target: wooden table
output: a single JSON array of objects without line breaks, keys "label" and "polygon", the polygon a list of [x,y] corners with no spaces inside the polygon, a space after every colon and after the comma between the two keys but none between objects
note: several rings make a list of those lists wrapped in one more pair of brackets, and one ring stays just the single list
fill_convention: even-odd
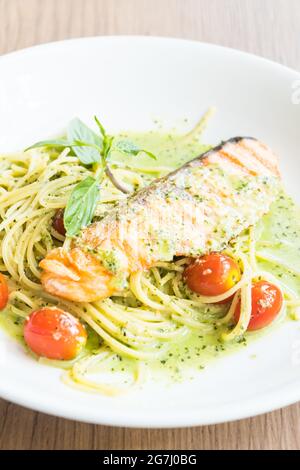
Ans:
[{"label": "wooden table", "polygon": [[[175,36],[216,43],[244,50],[264,56],[300,70],[300,0],[0,0],[0,54],[40,43],[81,36],[119,34],[133,34]],[[300,449],[300,404],[258,417],[227,424],[175,430],[133,430],[84,424],[48,416],[0,400],[0,449],[7,449],[279,449]]]}]

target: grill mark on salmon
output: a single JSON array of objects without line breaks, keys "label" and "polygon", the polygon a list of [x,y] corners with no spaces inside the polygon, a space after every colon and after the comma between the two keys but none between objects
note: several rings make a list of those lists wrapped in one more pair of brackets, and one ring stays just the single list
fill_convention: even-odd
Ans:
[{"label": "grill mark on salmon", "polygon": [[170,260],[175,256],[198,256],[209,252],[222,250],[231,239],[239,235],[243,230],[257,222],[262,215],[268,211],[279,190],[279,174],[276,157],[268,147],[251,137],[234,137],[199,156],[168,175],[155,181],[146,188],[142,189],[122,202],[103,219],[82,230],[81,235],[74,240],[71,250],[67,252],[60,248],[51,251],[40,264],[43,271],[41,279],[44,289],[53,295],[75,301],[93,301],[110,296],[121,290],[130,273],[153,266],[157,261]]}]

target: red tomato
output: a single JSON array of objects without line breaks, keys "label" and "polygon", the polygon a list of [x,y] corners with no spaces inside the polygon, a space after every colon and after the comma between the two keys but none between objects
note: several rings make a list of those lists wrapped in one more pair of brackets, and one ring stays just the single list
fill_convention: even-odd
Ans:
[{"label": "red tomato", "polygon": [[240,269],[236,261],[227,255],[220,253],[212,253],[196,259],[185,269],[183,276],[189,288],[193,291],[204,296],[215,296],[223,294],[235,285],[240,280],[241,276]]},{"label": "red tomato", "polygon": [[1,273],[0,276],[0,310],[2,310],[6,307],[8,300],[8,287],[5,279],[3,275]]},{"label": "red tomato", "polygon": [[54,307],[45,307],[33,312],[26,321],[24,328],[24,337],[27,344],[32,351],[38,355],[46,357],[50,359],[65,360],[73,359],[79,352],[86,342],[87,334],[85,329],[78,319],[69,313]]},{"label": "red tomato", "polygon": [[60,235],[65,236],[66,232],[66,230],[64,224],[64,210],[62,209],[58,209],[55,214],[53,219],[52,224],[53,227]]},{"label": "red tomato", "polygon": [[[276,286],[266,281],[262,280],[253,284],[252,289],[252,306],[251,317],[247,330],[257,330],[266,327],[273,321],[280,311],[283,303],[283,298],[281,290]],[[234,316],[236,322],[238,322],[240,315],[240,310],[241,306],[239,302],[236,308]]]}]

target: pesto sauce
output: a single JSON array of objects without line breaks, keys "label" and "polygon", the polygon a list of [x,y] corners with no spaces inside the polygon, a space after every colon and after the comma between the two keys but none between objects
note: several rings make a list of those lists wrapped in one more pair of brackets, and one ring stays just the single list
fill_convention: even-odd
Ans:
[{"label": "pesto sauce", "polygon": [[23,318],[21,318],[15,315],[10,312],[9,315],[7,309],[3,309],[5,310],[0,311],[0,328],[2,329],[11,337],[24,345],[23,329],[23,325],[24,321]]},{"label": "pesto sauce", "polygon": [[[181,381],[206,368],[212,360],[243,348],[249,343],[267,332],[263,330],[241,337],[236,342],[224,343],[220,340],[220,333],[224,330],[224,326],[218,327],[210,334],[193,331],[180,341],[171,343],[165,355],[159,359],[147,363],[155,377],[164,375],[174,381]],[[282,191],[277,200],[273,203],[269,213],[262,217],[255,229],[255,236],[257,240],[257,250],[261,253],[271,255],[291,266],[300,271],[300,208]],[[196,140],[186,145],[181,136],[153,132],[144,134],[137,134],[129,133],[122,136],[135,142],[143,148],[147,148],[157,156],[157,162],[144,155],[138,157],[129,157],[121,155],[114,155],[114,162],[135,169],[148,168],[159,166],[175,169],[209,149],[210,148]],[[295,291],[300,297],[300,277],[291,272],[286,268],[262,259],[257,259],[259,269],[272,273],[279,280]],[[154,179],[155,175],[149,178],[149,182]],[[271,331],[272,327],[265,329]],[[225,311],[229,307],[224,306]]]},{"label": "pesto sauce", "polygon": [[[290,198],[282,192],[279,197],[273,204],[269,213],[264,216],[255,228],[255,234],[257,241],[257,249],[262,257],[257,261],[260,268],[273,274],[282,282],[291,288],[300,296],[300,276],[289,270],[289,266],[300,273],[300,210]],[[220,333],[225,327],[216,327],[211,334],[192,331],[179,341],[170,342],[167,352],[159,359],[146,363],[155,376],[169,378],[173,381],[180,381],[191,375],[191,370],[195,374],[202,370],[214,359],[223,355],[245,347],[247,342],[264,333],[264,330],[248,338],[247,334],[234,343],[222,343],[220,339]],[[141,147],[147,149],[157,156],[156,162],[144,153],[137,156],[124,155],[114,151],[111,160],[112,165],[138,170],[148,183],[159,176],[153,167],[164,167],[163,174],[177,168],[208,150],[209,146],[203,144],[197,139],[191,139],[187,142],[182,136],[155,132],[135,134],[131,133],[121,134],[118,138],[122,139],[127,138]],[[23,321],[12,315],[8,316],[4,310],[0,314],[0,324],[9,334],[23,343],[22,327]],[[116,355],[112,362],[108,367],[108,372],[125,372],[134,368],[133,360]],[[91,352],[99,347],[99,336],[89,331],[89,338],[86,349]],[[264,256],[275,258],[286,265],[286,267],[263,259]],[[228,307],[224,306],[224,314]]]},{"label": "pesto sauce", "polygon": [[164,375],[166,380],[178,382],[195,378],[199,372],[203,371],[213,360],[247,346],[247,341],[245,337],[240,338],[237,342],[225,343],[220,340],[220,334],[225,328],[216,327],[214,331],[210,333],[192,331],[183,341],[171,344],[169,349],[165,356],[149,363],[153,376],[158,376],[162,380]]},{"label": "pesto sauce", "polygon": [[[120,134],[115,141],[126,139],[136,143],[139,147],[144,148],[150,151],[156,156],[156,160],[151,159],[150,157],[142,153],[137,156],[124,155],[118,152],[113,153],[111,161],[119,166],[126,166],[132,169],[143,169],[151,170],[151,168],[160,166],[172,169],[178,168],[187,162],[208,150],[211,146],[205,145],[196,138],[187,141],[182,135],[166,134],[155,132],[147,133],[132,133]],[[155,175],[151,177],[154,179]]]},{"label": "pesto sauce", "polygon": [[[256,226],[255,233],[258,240],[257,244],[258,264],[261,270],[268,271],[278,278],[278,280],[290,288],[300,297],[300,209],[291,198],[283,192],[272,205],[270,210]],[[272,262],[268,261],[272,258]]]}]

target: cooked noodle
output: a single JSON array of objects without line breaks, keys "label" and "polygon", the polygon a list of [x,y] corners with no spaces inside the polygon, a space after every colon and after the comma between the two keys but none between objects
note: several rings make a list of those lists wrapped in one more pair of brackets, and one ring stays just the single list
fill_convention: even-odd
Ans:
[{"label": "cooked noodle", "polygon": [[[118,356],[130,358],[133,362],[132,385],[137,385],[142,379],[143,362],[164,356],[170,342],[182,340],[193,330],[205,333],[213,331],[216,326],[223,326],[223,341],[232,341],[245,333],[250,319],[251,309],[251,281],[261,276],[274,282],[281,288],[290,307],[300,305],[296,294],[268,273],[258,272],[256,258],[268,256],[256,251],[256,242],[252,230],[245,232],[232,245],[228,253],[236,259],[243,273],[240,281],[225,294],[213,297],[200,296],[190,292],[182,282],[182,272],[190,260],[185,258],[159,263],[148,271],[141,271],[131,275],[128,290],[118,296],[92,303],[77,304],[53,298],[41,288],[39,262],[52,248],[64,245],[67,250],[71,239],[65,239],[52,228],[52,220],[56,210],[65,207],[71,191],[79,181],[95,172],[98,168],[86,169],[67,149],[60,153],[43,150],[36,150],[0,157],[0,271],[7,275],[10,287],[10,300],[6,313],[14,318],[23,319],[33,311],[43,306],[57,305],[78,317],[100,337],[101,343],[96,350],[84,352],[77,360],[67,362],[39,359],[43,363],[65,367],[64,381],[89,389],[110,395],[122,393],[128,388],[117,385],[95,382],[87,379],[87,374],[97,365],[101,369],[102,365]],[[154,166],[140,169],[114,168],[115,177],[131,190],[140,189],[152,179],[168,172],[170,168]],[[103,181],[96,216],[101,217],[117,202],[125,197],[106,177]],[[207,315],[207,306],[233,297],[231,306],[216,308],[216,315]],[[235,308],[241,298],[241,316],[236,326],[232,321]],[[271,262],[282,263],[279,259],[269,258]],[[288,266],[295,273],[299,275],[298,269]],[[205,125],[201,122],[199,128]]]}]

